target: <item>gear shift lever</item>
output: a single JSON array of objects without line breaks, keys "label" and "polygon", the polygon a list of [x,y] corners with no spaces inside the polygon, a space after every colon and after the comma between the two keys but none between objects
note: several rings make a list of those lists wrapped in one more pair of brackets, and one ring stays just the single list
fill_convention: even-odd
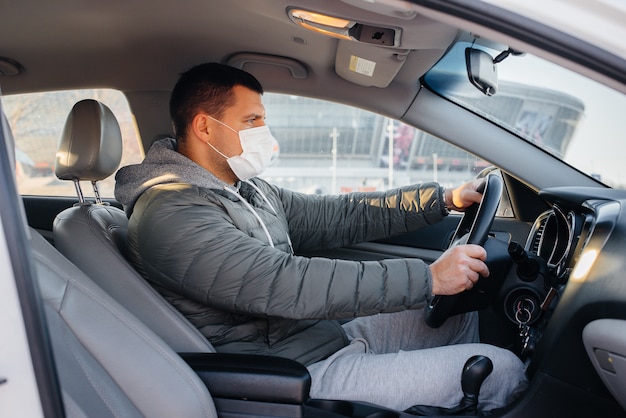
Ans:
[{"label": "gear shift lever", "polygon": [[481,355],[476,355],[467,360],[463,368],[461,379],[461,386],[463,393],[463,397],[458,406],[451,408],[446,408],[434,406],[420,405],[416,405],[405,410],[407,413],[424,416],[429,415],[469,415],[478,413],[478,395],[483,382],[493,370],[493,363],[489,358]]},{"label": "gear shift lever", "polygon": [[464,407],[464,412],[476,412],[478,403],[478,397],[481,386],[484,381],[493,370],[493,363],[489,358],[481,355],[471,357],[465,364],[462,372],[461,385],[463,393],[463,398],[460,403],[459,407]]}]

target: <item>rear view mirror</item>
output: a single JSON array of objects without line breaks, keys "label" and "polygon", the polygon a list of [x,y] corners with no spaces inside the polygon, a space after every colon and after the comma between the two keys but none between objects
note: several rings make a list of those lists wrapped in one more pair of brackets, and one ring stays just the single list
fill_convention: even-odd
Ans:
[{"label": "rear view mirror", "polygon": [[470,48],[466,48],[465,52],[467,72],[471,84],[484,94],[488,96],[492,96],[497,92],[498,84],[497,69],[493,57],[486,52],[478,49]]}]

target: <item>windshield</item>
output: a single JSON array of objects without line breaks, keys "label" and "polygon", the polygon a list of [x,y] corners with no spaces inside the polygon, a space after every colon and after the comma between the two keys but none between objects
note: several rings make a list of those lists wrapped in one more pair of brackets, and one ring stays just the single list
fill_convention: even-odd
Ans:
[{"label": "windshield", "polygon": [[[522,138],[608,186],[615,188],[626,189],[626,165],[621,161],[626,152],[626,118],[623,113],[626,108],[626,96],[592,80],[530,54],[510,55],[496,65],[498,78],[497,92],[492,96],[484,95],[470,84],[466,71],[465,50],[473,44],[460,41],[425,77],[425,83],[433,90],[517,134]],[[481,48],[494,57],[503,51]]]}]

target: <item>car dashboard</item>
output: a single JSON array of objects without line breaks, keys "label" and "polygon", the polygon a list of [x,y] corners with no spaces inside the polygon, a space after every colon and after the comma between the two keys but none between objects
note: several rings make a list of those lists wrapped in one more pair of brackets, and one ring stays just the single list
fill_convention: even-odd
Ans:
[{"label": "car dashboard", "polygon": [[551,313],[557,304],[573,271],[574,267],[594,223],[594,214],[563,208],[558,204],[553,204],[552,208],[540,214],[535,221],[523,247],[517,243],[511,243],[509,250],[512,259],[515,263],[516,283],[506,290],[502,302],[507,319],[518,326],[521,339],[520,354],[524,357],[531,356]]},{"label": "car dashboard", "polygon": [[[503,309],[506,317],[518,330],[517,353],[528,362],[528,377],[547,384],[542,386],[543,397],[553,389],[557,393],[565,387],[581,390],[581,397],[610,398],[606,388],[625,407],[626,373],[619,368],[626,356],[626,337],[615,334],[626,325],[626,286],[624,248],[626,241],[626,218],[622,209],[626,199],[626,191],[600,188],[571,188],[563,187],[543,190],[538,195],[552,207],[536,218],[524,245],[513,243],[509,244],[509,252],[515,263],[500,291],[496,305]],[[603,333],[592,332],[591,328],[598,328],[598,322],[612,320],[610,328],[603,324]]]}]

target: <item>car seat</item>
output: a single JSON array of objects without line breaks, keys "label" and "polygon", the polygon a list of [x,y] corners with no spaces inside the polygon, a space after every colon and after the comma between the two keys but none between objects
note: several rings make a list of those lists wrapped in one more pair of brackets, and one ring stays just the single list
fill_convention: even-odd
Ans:
[{"label": "car seat", "polygon": [[31,229],[31,246],[39,286],[67,416],[129,417],[218,417],[210,394],[205,385],[195,372],[162,340],[91,281],[76,267],[70,263],[39,234]]},{"label": "car seat", "polygon": [[[56,248],[123,306],[150,328],[177,352],[216,352],[208,340],[181,314],[149,285],[124,257],[128,220],[124,211],[101,200],[99,195],[97,182],[110,176],[118,169],[122,155],[122,139],[119,124],[109,108],[96,100],[87,99],[77,102],[70,111],[59,143],[54,173],[60,179],[74,182],[79,202],[56,216],[53,226],[54,241]],[[92,181],[96,201],[85,199],[79,181]]]}]

